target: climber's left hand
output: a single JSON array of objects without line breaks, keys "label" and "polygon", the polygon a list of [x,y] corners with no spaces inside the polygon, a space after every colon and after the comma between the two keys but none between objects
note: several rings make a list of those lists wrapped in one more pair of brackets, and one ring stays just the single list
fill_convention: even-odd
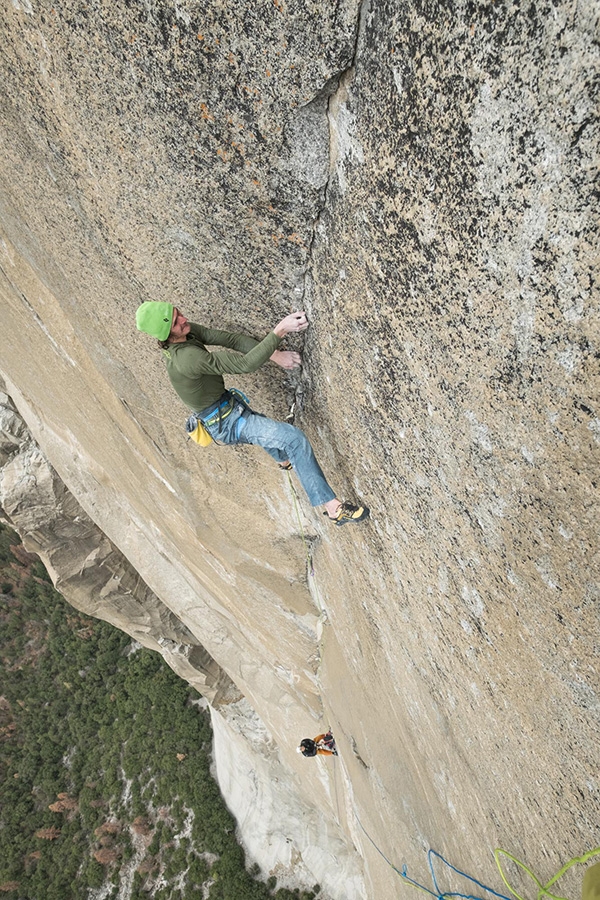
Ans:
[{"label": "climber's left hand", "polygon": [[274,362],[282,368],[290,370],[299,367],[301,364],[301,356],[298,352],[292,351],[283,351],[277,350],[271,355],[270,360]]}]

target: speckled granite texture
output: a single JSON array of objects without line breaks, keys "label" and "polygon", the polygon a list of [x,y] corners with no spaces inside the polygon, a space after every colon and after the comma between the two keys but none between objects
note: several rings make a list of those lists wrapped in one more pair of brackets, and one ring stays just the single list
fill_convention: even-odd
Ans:
[{"label": "speckled granite texture", "polygon": [[[306,803],[324,816],[322,847],[293,835],[303,863],[335,898],[401,897],[407,889],[366,838],[359,820],[386,856],[424,882],[427,846],[500,891],[492,850],[502,845],[547,881],[568,858],[600,843],[599,523],[598,94],[598,5],[590,2],[285,2],[144,3],[5,0],[0,143],[0,320],[4,336],[0,374],[33,436],[79,503],[235,686],[253,729],[248,752],[258,754],[261,734]],[[369,525],[334,529],[301,501],[299,521],[288,481],[258,449],[191,449],[182,436],[183,408],[173,400],[155,346],[133,331],[134,308],[146,298],[167,298],[204,323],[264,335],[291,307],[308,309],[302,373],[290,377],[271,366],[239,383],[266,413],[284,416],[291,401],[336,491],[365,498],[373,512]],[[293,751],[298,738],[331,724],[341,747],[337,768],[310,769]],[[290,836],[277,833],[277,797],[257,786],[274,826],[268,858]],[[571,871],[561,895],[578,897],[582,874]],[[345,847],[343,875],[322,860]],[[305,540],[312,550],[315,575],[309,574]],[[235,814],[247,817],[238,791]]]}]

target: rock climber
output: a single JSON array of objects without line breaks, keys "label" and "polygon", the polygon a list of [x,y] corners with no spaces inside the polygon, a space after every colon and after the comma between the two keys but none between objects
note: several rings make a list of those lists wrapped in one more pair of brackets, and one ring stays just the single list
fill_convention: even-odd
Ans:
[{"label": "rock climber", "polygon": [[[295,312],[283,318],[263,340],[259,341],[246,335],[208,328],[190,322],[178,308],[167,302],[146,301],[137,308],[136,323],[139,330],[157,339],[162,350],[168,375],[176,392],[202,423],[214,441],[219,444],[255,444],[264,448],[278,463],[283,470],[294,469],[313,507],[324,505],[324,514],[336,525],[361,522],[370,515],[367,507],[340,500],[328,483],[316,459],[309,441],[301,430],[287,423],[278,422],[253,411],[237,392],[233,394],[225,388],[223,376],[253,373],[269,359],[285,369],[293,369],[300,365],[301,358],[298,352],[278,349],[280,342],[287,334],[306,331],[308,323],[304,312]],[[205,345],[225,347],[226,351],[210,352]]]},{"label": "rock climber", "polygon": [[338,756],[334,737],[330,731],[317,736],[313,739],[306,738],[302,740],[297,748],[297,752],[309,758],[319,755]]}]

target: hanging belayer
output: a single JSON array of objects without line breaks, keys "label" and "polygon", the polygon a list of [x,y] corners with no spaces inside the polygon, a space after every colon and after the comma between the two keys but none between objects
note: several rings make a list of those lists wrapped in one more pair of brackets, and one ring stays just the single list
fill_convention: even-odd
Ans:
[{"label": "hanging belayer", "polygon": [[332,756],[338,755],[334,738],[330,730],[313,738],[315,739],[305,738],[302,740],[297,748],[297,752],[309,758],[319,755]]},{"label": "hanging belayer", "polygon": [[[361,522],[370,515],[367,507],[340,500],[328,483],[316,459],[309,441],[301,430],[290,424],[273,420],[251,409],[246,397],[236,389],[226,390],[223,376],[247,374],[255,371],[269,360],[288,370],[300,365],[300,354],[294,351],[278,350],[280,342],[287,334],[306,331],[308,324],[304,311],[293,313],[283,318],[263,340],[258,341],[248,335],[209,328],[189,322],[178,308],[167,302],[146,301],[137,308],[136,323],[139,330],[157,339],[162,350],[168,375],[175,391],[192,412],[188,422],[188,430],[200,430],[218,444],[254,444],[263,447],[283,469],[294,469],[313,507],[324,506],[324,514],[336,525]],[[228,348],[217,352],[207,351],[207,345]]]}]

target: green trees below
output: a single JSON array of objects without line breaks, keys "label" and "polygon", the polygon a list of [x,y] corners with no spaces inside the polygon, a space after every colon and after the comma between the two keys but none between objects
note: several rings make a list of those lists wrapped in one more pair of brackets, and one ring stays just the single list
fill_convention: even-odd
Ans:
[{"label": "green trees below", "polygon": [[319,892],[291,892],[260,880],[258,868],[246,870],[244,852],[235,840],[235,824],[210,773],[211,733],[209,716],[193,703],[198,694],[171,671],[158,654],[135,647],[129,637],[106,623],[86,617],[69,606],[50,584],[43,566],[14,558],[9,548],[19,542],[15,534],[0,524],[0,681],[0,889],[5,897],[26,900],[88,900],[88,889],[104,887],[106,899],[116,898],[121,888],[133,900],[202,900],[207,887],[209,900],[310,900]]}]

